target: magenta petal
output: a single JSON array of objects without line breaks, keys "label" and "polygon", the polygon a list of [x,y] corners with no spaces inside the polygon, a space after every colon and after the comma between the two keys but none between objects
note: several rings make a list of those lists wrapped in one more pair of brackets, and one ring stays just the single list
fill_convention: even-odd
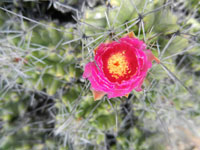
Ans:
[{"label": "magenta petal", "polygon": [[83,75],[83,78],[89,78],[91,75],[93,62],[88,62],[90,63],[86,64]]},{"label": "magenta petal", "polygon": [[157,57],[156,58],[150,50],[146,50],[144,51],[146,55],[149,62],[152,62],[154,59],[159,65],[160,61]]}]

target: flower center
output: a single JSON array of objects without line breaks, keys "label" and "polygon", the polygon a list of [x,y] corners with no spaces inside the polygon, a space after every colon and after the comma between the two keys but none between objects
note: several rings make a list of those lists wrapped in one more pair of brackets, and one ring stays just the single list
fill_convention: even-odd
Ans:
[{"label": "flower center", "polygon": [[[130,49],[128,48],[126,49],[119,47],[119,49],[110,49],[108,50],[102,55],[103,71],[107,79],[112,82],[117,82],[121,84],[123,81],[127,81],[128,80],[137,72],[138,64],[136,54],[134,53],[134,49]],[[117,46],[116,48],[118,48]]]},{"label": "flower center", "polygon": [[119,52],[109,57],[111,58],[108,58],[108,65],[107,67],[110,74],[112,74],[111,76],[115,78],[115,79],[119,79],[117,78],[122,77],[128,73],[126,72],[130,72],[127,60],[126,61],[125,51],[121,51],[123,52]]}]

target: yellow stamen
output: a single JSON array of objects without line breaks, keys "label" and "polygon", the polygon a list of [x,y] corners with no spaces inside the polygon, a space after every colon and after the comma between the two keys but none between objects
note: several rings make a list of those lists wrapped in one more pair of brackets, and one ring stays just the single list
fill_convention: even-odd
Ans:
[{"label": "yellow stamen", "polygon": [[114,77],[115,79],[119,79],[118,78],[123,76],[128,72],[130,72],[128,65],[128,63],[126,59],[125,52],[124,50],[123,52],[119,52],[111,56],[108,60],[108,68],[110,75],[111,73],[113,78]]}]

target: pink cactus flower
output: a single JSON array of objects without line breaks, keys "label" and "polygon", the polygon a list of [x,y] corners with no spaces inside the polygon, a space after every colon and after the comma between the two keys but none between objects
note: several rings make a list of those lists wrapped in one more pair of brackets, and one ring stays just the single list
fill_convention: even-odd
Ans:
[{"label": "pink cactus flower", "polygon": [[140,92],[142,89],[141,87],[149,69],[152,67],[152,61],[154,60],[158,63],[160,62],[152,53],[150,50],[146,49],[146,46],[144,42],[140,40],[135,37],[133,32],[130,33],[123,37],[118,41],[113,41],[109,43],[103,43],[98,46],[95,50],[95,56],[94,61],[86,64],[83,75],[83,78],[87,78],[91,84],[91,91],[93,92],[94,100],[101,99],[106,93],[108,96],[108,98],[112,98],[116,97],[127,96],[133,90]]}]

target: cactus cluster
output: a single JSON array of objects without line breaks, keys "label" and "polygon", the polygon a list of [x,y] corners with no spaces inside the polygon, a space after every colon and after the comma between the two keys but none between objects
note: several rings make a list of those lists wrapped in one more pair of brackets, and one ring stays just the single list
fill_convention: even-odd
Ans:
[{"label": "cactus cluster", "polygon": [[[0,150],[41,150],[45,149],[72,150],[115,150],[126,150],[130,149],[141,150],[175,150],[198,149],[200,141],[199,126],[200,104],[199,100],[200,92],[199,88],[200,84],[200,3],[196,0],[187,1],[181,0],[91,0],[82,1],[78,0],[58,0],[45,2],[35,1],[26,1],[18,3],[14,1],[0,3],[0,91]],[[124,97],[109,99],[105,96],[99,101],[94,101],[90,89],[90,83],[82,77],[85,64],[94,59],[94,49],[101,43],[108,41],[116,41],[133,30],[136,37],[145,42],[147,46],[162,63],[154,64],[145,81],[142,92],[133,91],[128,98]],[[70,19],[63,18],[64,23],[60,17],[56,20],[52,15],[53,10],[61,15],[68,14]],[[49,13],[51,17],[45,17],[45,13]]]}]

